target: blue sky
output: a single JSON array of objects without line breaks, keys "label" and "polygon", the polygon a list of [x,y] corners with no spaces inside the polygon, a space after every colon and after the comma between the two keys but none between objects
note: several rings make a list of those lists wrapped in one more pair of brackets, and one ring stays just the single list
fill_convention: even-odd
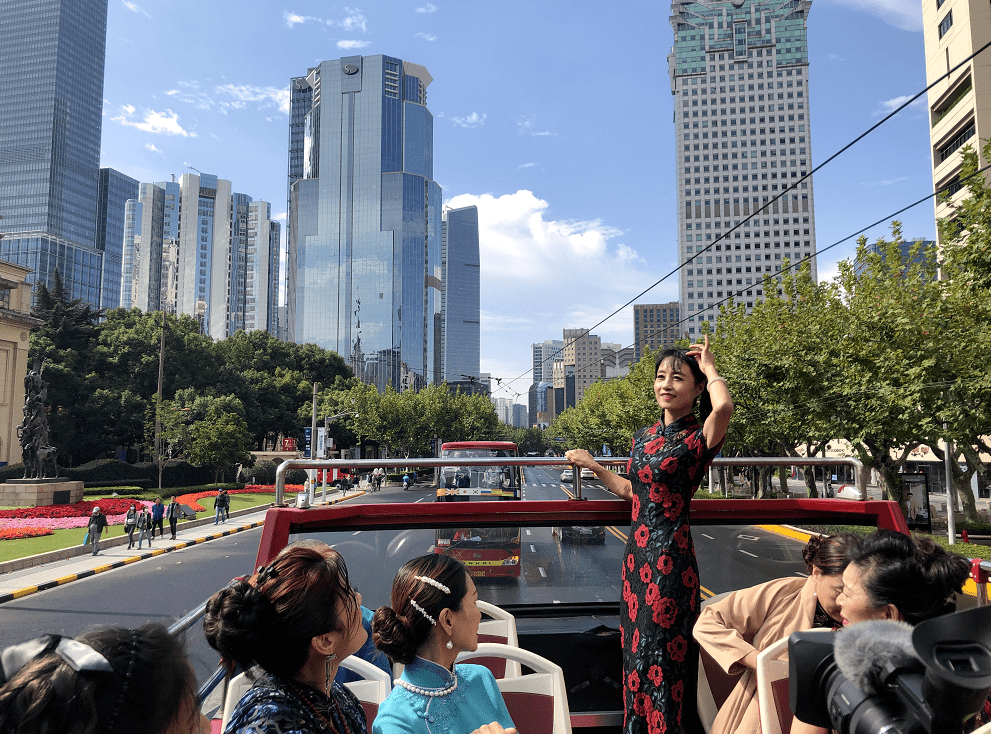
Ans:
[{"label": "blue sky", "polygon": [[[232,180],[235,190],[272,203],[272,213],[285,221],[288,80],[321,61],[347,55],[387,54],[425,65],[435,79],[428,91],[428,106],[434,115],[434,174],[449,204],[479,206],[482,256],[482,371],[504,379],[503,398],[527,393],[531,342],[561,337],[562,328],[589,327],[667,274],[677,263],[675,146],[667,59],[672,39],[667,3],[600,2],[365,2],[336,6],[305,0],[285,4],[251,1],[233,4],[184,0],[109,0],[102,162],[142,181],[164,180],[194,168]],[[811,158],[819,163],[927,83],[919,0],[815,0],[809,17]],[[820,249],[932,191],[926,107],[921,99],[814,177],[817,243]],[[631,307],[594,329],[606,342],[633,342]],[[907,237],[934,235],[933,206],[925,203],[901,217]],[[820,279],[835,276],[837,261],[852,256],[852,241],[826,252],[818,262]],[[671,277],[637,302],[663,302],[677,299],[677,278]]]}]

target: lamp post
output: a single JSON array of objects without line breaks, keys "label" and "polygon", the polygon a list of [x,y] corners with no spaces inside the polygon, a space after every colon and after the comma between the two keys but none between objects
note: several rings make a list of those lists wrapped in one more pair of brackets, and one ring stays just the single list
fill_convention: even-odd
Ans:
[{"label": "lamp post", "polygon": [[154,445],[158,467],[158,488],[160,493],[162,487],[162,476],[164,465],[162,453],[160,412],[162,397],[164,361],[165,334],[168,327],[166,321],[166,313],[163,309],[162,314],[158,379],[157,392],[157,400],[155,414],[155,432]]}]

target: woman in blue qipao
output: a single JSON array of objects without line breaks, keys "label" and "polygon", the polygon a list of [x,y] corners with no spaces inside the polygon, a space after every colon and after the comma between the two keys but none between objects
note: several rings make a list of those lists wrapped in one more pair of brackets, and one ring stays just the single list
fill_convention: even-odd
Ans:
[{"label": "woman in blue qipao", "polygon": [[434,554],[412,559],[400,569],[392,585],[391,607],[382,606],[375,613],[372,625],[375,644],[394,662],[402,663],[406,667],[386,701],[380,706],[373,725],[373,734],[451,734],[516,732],[494,677],[488,669],[479,665],[454,663],[460,651],[476,651],[481,613],[477,607],[478,593],[463,563],[446,555]]},{"label": "woman in blue qipao", "polygon": [[607,470],[584,450],[571,450],[565,455],[575,466],[592,469],[610,491],[632,503],[632,524],[622,566],[623,593],[620,617],[624,667],[625,734],[676,734],[697,729],[696,699],[698,650],[691,633],[700,608],[698,567],[689,525],[689,503],[723,441],[734,406],[724,378],[718,376],[707,335],[704,345],[694,345],[687,351],[673,349],[660,352],[655,367],[654,396],[663,413],[660,421],[635,433],[627,479]]},{"label": "woman in blue qipao", "polygon": [[237,579],[208,600],[204,627],[209,644],[221,654],[223,664],[248,671],[258,665],[264,672],[237,704],[224,734],[367,734],[364,710],[351,692],[334,679],[341,661],[359,650],[367,638],[360,611],[361,597],[351,587],[343,558],[327,545],[314,541],[302,541],[285,547],[269,565],[259,569],[254,575]]}]

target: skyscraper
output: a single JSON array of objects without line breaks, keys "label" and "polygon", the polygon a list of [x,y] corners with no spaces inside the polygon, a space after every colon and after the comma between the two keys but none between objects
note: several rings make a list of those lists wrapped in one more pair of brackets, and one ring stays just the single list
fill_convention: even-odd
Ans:
[{"label": "skyscraper", "polygon": [[675,342],[685,330],[680,323],[679,302],[671,302],[664,304],[634,304],[634,347],[635,361],[639,361],[647,348],[654,352],[658,350],[674,346]]},{"label": "skyscraper", "polygon": [[98,214],[96,236],[96,248],[103,252],[103,272],[100,307],[105,309],[116,308],[121,305],[121,288],[123,245],[125,232],[125,216],[126,202],[138,195],[139,181],[111,168],[101,168],[99,173]]},{"label": "skyscraper", "polygon": [[[568,367],[572,367],[575,384],[575,402],[581,401],[587,388],[592,384],[600,379],[601,364],[601,340],[598,336],[589,334],[587,329],[578,328],[576,329],[564,329],[563,336],[565,345],[561,355],[565,368],[565,376],[568,372]],[[560,380],[556,380],[554,386],[558,388]]]},{"label": "skyscraper", "polygon": [[146,312],[164,310],[174,312],[175,295],[163,274],[163,260],[166,249],[175,250],[178,237],[180,185],[174,182],[140,183],[137,197],[126,202],[120,305],[125,308],[135,307]]},{"label": "skyscraper", "polygon": [[291,81],[287,301],[290,339],[298,343],[309,342],[339,352],[359,377],[383,390],[390,382],[396,390],[417,389],[434,380],[437,364],[435,331],[441,307],[441,189],[433,179],[433,117],[427,107],[427,88],[433,79],[424,67],[387,56],[354,56],[324,62]]},{"label": "skyscraper", "polygon": [[0,0],[0,215],[0,230],[4,235],[0,257],[34,270],[33,280],[49,283],[57,267],[70,296],[100,306],[103,255],[97,243],[100,145],[108,0]]},{"label": "skyscraper", "polygon": [[278,307],[280,224],[271,219],[270,203],[258,201],[249,203],[248,218],[244,302],[244,331],[264,330],[277,337],[278,331]]},{"label": "skyscraper", "polygon": [[[811,167],[811,129],[808,102],[808,60],[806,19],[812,0],[674,0],[671,18],[675,41],[668,59],[672,93],[675,97],[675,135],[680,260],[689,264],[680,275],[682,331],[698,335],[702,320],[715,321],[719,302],[731,295],[749,308],[776,284],[763,281],[780,272],[785,257],[792,263],[816,254],[812,179],[797,183]],[[748,216],[781,193],[781,198],[752,219]],[[719,236],[742,222],[741,227],[706,251]],[[812,277],[816,275],[815,259],[811,259]]]},{"label": "skyscraper", "polygon": [[443,365],[435,380],[453,382],[478,377],[480,370],[480,270],[478,213],[475,205],[463,208],[447,210],[442,232],[442,278],[443,286],[440,331],[434,335],[441,341]]},{"label": "skyscraper", "polygon": [[532,344],[532,363],[533,383],[552,380],[552,371],[553,361],[556,355],[560,359],[560,353],[564,346],[564,341],[558,340],[547,340],[541,343],[536,343]]}]

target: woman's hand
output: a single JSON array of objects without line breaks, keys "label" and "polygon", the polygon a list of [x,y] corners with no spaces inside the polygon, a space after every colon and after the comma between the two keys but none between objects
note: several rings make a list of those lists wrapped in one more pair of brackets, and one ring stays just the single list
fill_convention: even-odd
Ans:
[{"label": "woman's hand", "polygon": [[517,734],[517,730],[513,727],[507,728],[503,728],[499,722],[494,721],[489,724],[484,725],[472,732],[472,734]]},{"label": "woman's hand", "polygon": [[580,468],[586,468],[594,470],[597,468],[601,468],[589,452],[583,449],[575,449],[565,452],[565,458],[569,461]]},{"label": "woman's hand", "polygon": [[690,346],[687,355],[695,358],[701,370],[706,376],[710,378],[718,375],[716,369],[713,355],[710,349],[709,335],[704,335],[704,344],[695,344]]},{"label": "woman's hand", "polygon": [[602,481],[608,490],[619,497],[628,501],[632,499],[632,487],[630,481],[608,470],[598,463],[588,451],[581,449],[574,449],[566,452],[565,458],[577,467],[590,469],[595,473],[596,477]]}]

